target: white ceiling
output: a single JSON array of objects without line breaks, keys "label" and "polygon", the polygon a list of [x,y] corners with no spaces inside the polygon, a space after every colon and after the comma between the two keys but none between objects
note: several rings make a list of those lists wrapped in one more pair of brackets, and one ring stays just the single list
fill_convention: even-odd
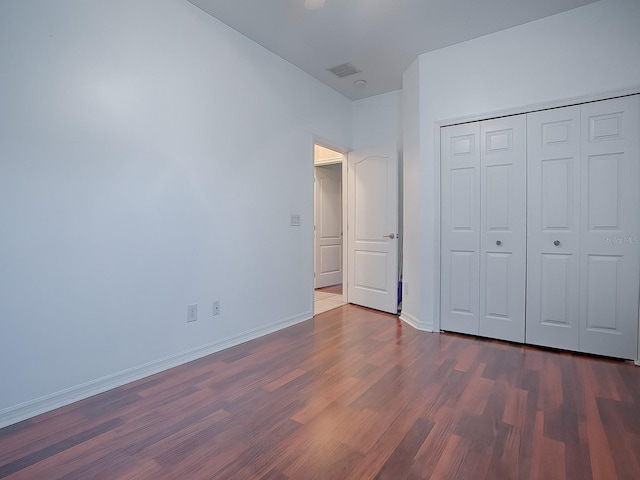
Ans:
[{"label": "white ceiling", "polygon": [[[421,54],[588,4],[597,0],[326,0],[324,7],[316,11],[304,8],[305,0],[187,0],[201,9],[353,100],[401,89],[402,73]],[[351,61],[362,72],[340,79],[326,69]],[[365,87],[357,87],[353,82],[360,79],[367,80]]]}]

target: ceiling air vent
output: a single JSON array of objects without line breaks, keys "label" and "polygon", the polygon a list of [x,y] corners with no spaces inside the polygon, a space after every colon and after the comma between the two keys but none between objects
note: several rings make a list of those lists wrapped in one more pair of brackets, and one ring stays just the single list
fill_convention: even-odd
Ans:
[{"label": "ceiling air vent", "polygon": [[361,72],[361,70],[350,62],[345,63],[328,69],[328,70],[337,76],[341,78]]}]

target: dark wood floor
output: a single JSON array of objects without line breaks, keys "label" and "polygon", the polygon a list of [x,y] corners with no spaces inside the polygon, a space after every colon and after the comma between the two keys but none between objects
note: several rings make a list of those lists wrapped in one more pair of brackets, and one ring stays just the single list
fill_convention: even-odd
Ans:
[{"label": "dark wood floor", "polygon": [[455,335],[418,332],[398,322],[395,317],[352,306],[338,308],[299,325],[0,430],[0,478],[23,479],[343,479],[579,479],[640,479],[640,368],[624,362],[561,353]]},{"label": "dark wood floor", "polygon": [[342,294],[343,292],[343,287],[342,283],[337,285],[330,286],[326,287],[318,288],[314,291],[321,292],[335,294]]}]

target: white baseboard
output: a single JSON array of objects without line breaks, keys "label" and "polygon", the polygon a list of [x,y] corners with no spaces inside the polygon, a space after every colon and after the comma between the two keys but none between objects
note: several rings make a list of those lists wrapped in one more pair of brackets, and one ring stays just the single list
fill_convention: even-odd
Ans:
[{"label": "white baseboard", "polygon": [[433,324],[429,324],[420,321],[416,318],[410,314],[404,311],[402,311],[399,319],[416,329],[422,331],[433,332]]},{"label": "white baseboard", "polygon": [[640,367],[640,360],[635,360],[634,363],[635,365]]},{"label": "white baseboard", "polygon": [[155,374],[254,339],[305,321],[314,317],[311,311],[247,331],[239,335],[227,338],[176,354],[165,357],[76,386],[39,398],[0,410],[0,428],[5,427],[35,416],[129,383]]}]

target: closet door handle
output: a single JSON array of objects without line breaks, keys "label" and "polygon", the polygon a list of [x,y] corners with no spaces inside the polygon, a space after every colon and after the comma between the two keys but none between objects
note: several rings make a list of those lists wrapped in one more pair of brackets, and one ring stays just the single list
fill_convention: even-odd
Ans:
[{"label": "closet door handle", "polygon": [[556,247],[559,246],[560,246],[560,241],[558,240],[556,240],[553,242]]},{"label": "closet door handle", "polygon": [[496,243],[497,246],[501,246],[502,244],[503,243],[499,240],[497,240]]},{"label": "closet door handle", "polygon": [[393,233],[388,234],[390,235],[383,235],[383,237],[393,239],[395,238],[395,234]]}]

